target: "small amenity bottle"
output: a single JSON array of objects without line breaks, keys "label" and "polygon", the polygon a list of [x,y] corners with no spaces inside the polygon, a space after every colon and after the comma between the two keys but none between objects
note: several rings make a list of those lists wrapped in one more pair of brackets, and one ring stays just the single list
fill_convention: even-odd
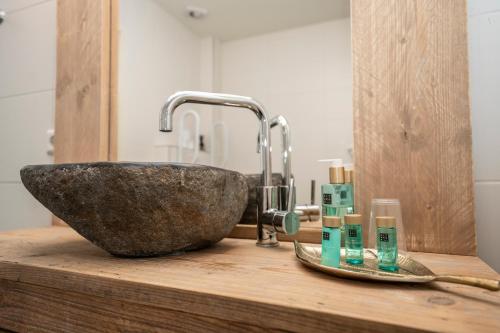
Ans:
[{"label": "small amenity bottle", "polygon": [[341,221],[340,217],[336,216],[323,216],[322,241],[322,247],[321,264],[324,265],[334,267],[340,267],[340,252],[341,232],[340,234]]},{"label": "small amenity bottle", "polygon": [[345,259],[347,263],[356,265],[363,264],[364,254],[363,242],[362,225],[362,216],[359,214],[349,214],[344,216],[345,226]]},{"label": "small amenity bottle", "polygon": [[391,216],[378,216],[375,218],[377,229],[377,241],[378,263],[379,269],[390,271],[398,271],[398,266],[397,262],[398,256],[397,237],[396,224],[396,218]]}]

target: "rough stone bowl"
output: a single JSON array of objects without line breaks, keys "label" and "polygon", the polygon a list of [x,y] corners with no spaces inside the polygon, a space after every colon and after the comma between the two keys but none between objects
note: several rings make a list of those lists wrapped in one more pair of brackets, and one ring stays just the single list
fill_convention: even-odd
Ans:
[{"label": "rough stone bowl", "polygon": [[178,251],[201,249],[217,242],[226,237],[241,218],[247,204],[248,189],[245,177],[237,172],[208,166],[189,164],[157,163],[125,163],[99,162],[95,163],[44,165],[25,166],[21,171],[21,178],[24,185],[32,195],[54,214],[60,218],[85,238],[113,255],[129,257],[139,257],[163,255]]}]

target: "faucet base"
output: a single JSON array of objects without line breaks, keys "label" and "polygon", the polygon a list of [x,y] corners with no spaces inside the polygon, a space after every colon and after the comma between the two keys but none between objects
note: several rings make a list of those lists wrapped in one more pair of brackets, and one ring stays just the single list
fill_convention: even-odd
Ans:
[{"label": "faucet base", "polygon": [[261,226],[258,229],[257,240],[256,245],[260,247],[264,247],[268,248],[275,247],[279,246],[279,242],[277,239],[277,232],[267,227]]},{"label": "faucet base", "polygon": [[263,232],[265,233],[267,237],[265,238],[259,238],[256,243],[257,246],[261,247],[270,248],[279,246],[279,242],[277,239],[275,231],[274,233]]}]

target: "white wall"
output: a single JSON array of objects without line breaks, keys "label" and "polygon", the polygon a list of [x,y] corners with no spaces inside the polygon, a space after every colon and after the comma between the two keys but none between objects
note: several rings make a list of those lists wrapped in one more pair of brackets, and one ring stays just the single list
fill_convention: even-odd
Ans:
[{"label": "white wall", "polygon": [[498,201],[500,197],[500,1],[494,0],[469,0],[468,4],[470,87],[472,123],[473,153],[475,180],[475,202],[478,250],[479,256],[499,272],[500,270],[500,205]]},{"label": "white wall", "polygon": [[0,26],[0,206],[0,230],[6,230],[50,225],[51,214],[29,194],[20,181],[19,171],[22,166],[30,164],[52,163],[52,158],[46,154],[50,142],[46,131],[54,127],[56,44],[56,0],[24,0],[20,1],[0,0],[0,8],[8,13],[5,20]]},{"label": "white wall", "polygon": [[[227,42],[221,43],[221,87],[223,92],[250,96],[262,102],[272,116],[283,114],[288,120],[292,128],[293,169],[298,189],[298,203],[305,203],[310,201],[310,179],[316,179],[317,184],[328,183],[328,164],[320,164],[316,160],[328,158],[342,158],[350,162],[348,149],[352,147],[353,136],[352,117],[352,81],[350,31],[350,19],[346,18]],[[259,128],[257,118],[249,112],[238,110],[221,111],[222,118],[229,126],[231,139],[228,168],[247,173],[257,173],[260,169],[260,159],[256,152],[256,136]],[[272,133],[273,157],[273,172],[281,171],[280,153],[281,149],[280,131],[277,127]],[[319,198],[319,185],[315,198]]]},{"label": "white wall", "polygon": [[[199,90],[203,81],[201,76],[211,72],[202,67],[205,63],[202,58],[202,39],[189,30],[168,13],[155,0],[122,0],[120,4],[119,95],[119,154],[119,160],[140,161],[167,161],[167,149],[164,145],[177,143],[178,126],[174,126],[174,133],[160,133],[158,129],[159,112],[167,97],[178,90]],[[209,125],[212,121],[210,109],[190,106],[181,106],[182,110],[191,109],[199,110],[202,127],[201,133],[207,135]],[[174,114],[174,125],[178,125],[182,111]],[[209,155],[202,153],[199,163],[206,163]]]}]

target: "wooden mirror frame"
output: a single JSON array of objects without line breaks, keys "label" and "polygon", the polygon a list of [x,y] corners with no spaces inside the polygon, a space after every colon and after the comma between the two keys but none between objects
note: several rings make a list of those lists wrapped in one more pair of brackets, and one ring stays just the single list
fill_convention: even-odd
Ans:
[{"label": "wooden mirror frame", "polygon": [[[351,0],[352,34],[354,145],[356,210],[365,216],[365,231],[367,227],[371,198],[396,197],[401,201],[408,248],[413,251],[476,255],[476,241],[474,216],[470,113],[468,87],[467,21],[465,0]],[[55,139],[55,163],[106,160],[117,160],[117,85],[119,0],[58,0],[57,67]],[[320,229],[302,229],[297,239],[307,242],[320,242]],[[248,226],[238,226],[232,234],[237,237],[254,238],[255,234]]]}]

